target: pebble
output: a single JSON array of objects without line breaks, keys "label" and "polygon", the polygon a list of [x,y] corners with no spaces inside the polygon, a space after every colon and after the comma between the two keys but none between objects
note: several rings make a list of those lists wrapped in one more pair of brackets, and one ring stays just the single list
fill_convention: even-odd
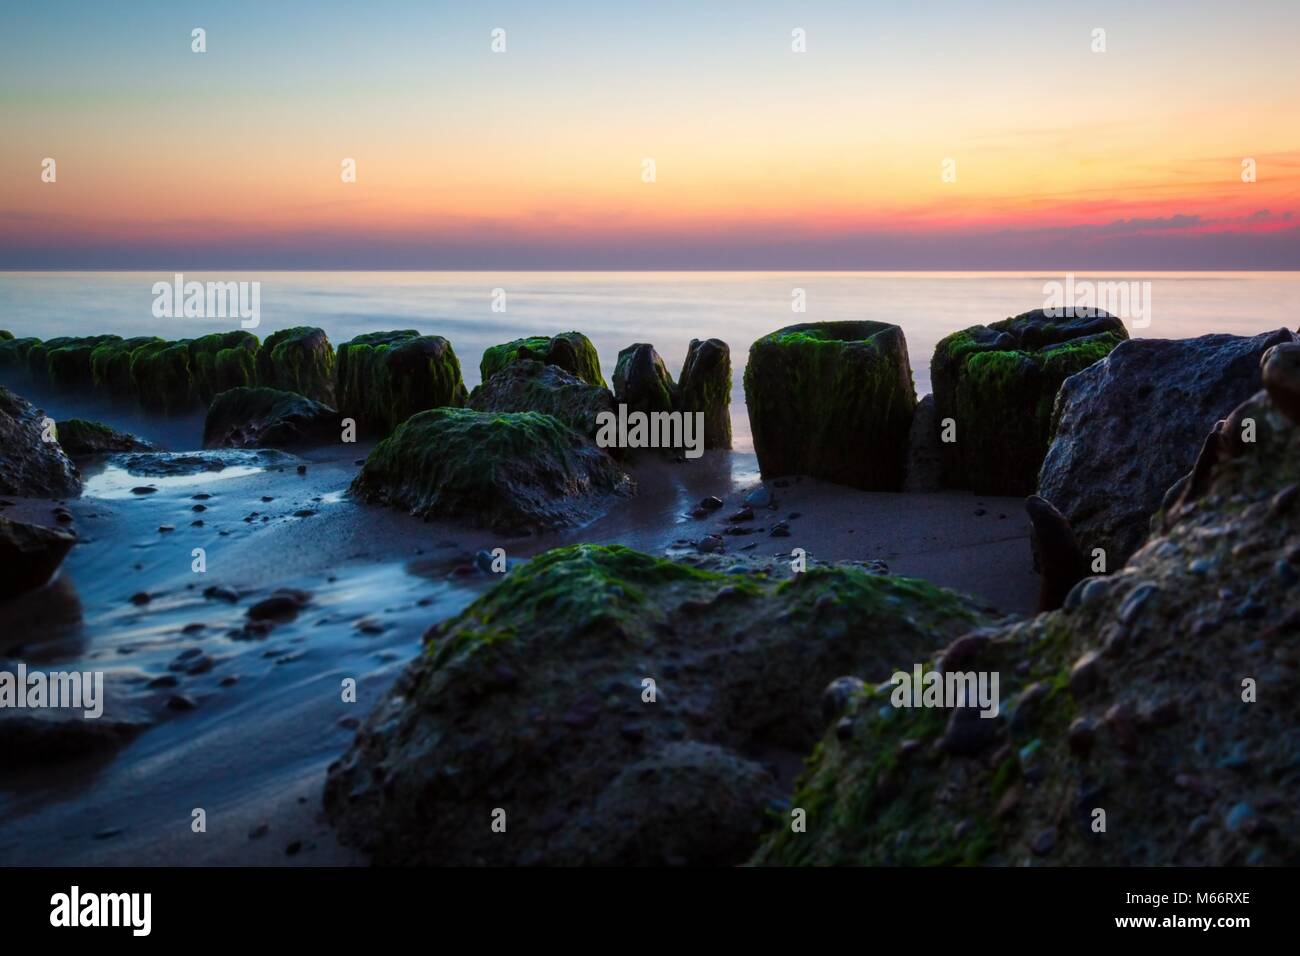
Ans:
[{"label": "pebble", "polygon": [[760,485],[745,496],[744,502],[753,507],[766,507],[773,503],[772,493],[765,487]]},{"label": "pebble", "polygon": [[821,696],[821,703],[823,719],[827,722],[844,713],[855,696],[866,688],[865,682],[856,676],[849,675],[835,678],[824,689]]},{"label": "pebble", "polygon": [[1124,600],[1120,607],[1119,618],[1125,624],[1131,623],[1140,613],[1157,589],[1153,583],[1144,583],[1133,590]]},{"label": "pebble", "polygon": [[152,486],[138,486],[131,489],[131,493],[135,495],[147,495],[157,493],[158,489]]},{"label": "pebble", "polygon": [[1069,677],[1069,687],[1072,694],[1076,697],[1083,697],[1096,687],[1100,676],[1100,652],[1094,649],[1086,652],[1076,661],[1071,670]]},{"label": "pebble", "polygon": [[731,515],[727,520],[732,522],[751,521],[754,519],[754,513],[752,507],[746,505]]},{"label": "pebble", "polygon": [[297,474],[301,475],[305,475],[307,471],[307,465],[298,465],[296,469]]},{"label": "pebble", "polygon": [[778,538],[790,536],[790,529],[786,522],[782,521],[776,523],[771,529],[769,533],[770,537]]},{"label": "pebble", "polygon": [[137,592],[131,596],[130,600],[132,604],[139,606],[148,605],[152,599],[151,595],[145,592]]},{"label": "pebble", "polygon": [[724,549],[724,542],[722,536],[711,534],[700,539],[696,543],[695,548],[701,553],[721,553]]},{"label": "pebble", "polygon": [[724,503],[721,498],[714,496],[710,496],[701,500],[698,507],[710,511],[720,509]]},{"label": "pebble", "polygon": [[170,710],[180,712],[191,711],[197,708],[197,704],[193,699],[185,695],[178,694],[170,696],[166,703],[166,707]]},{"label": "pebble", "polygon": [[161,533],[168,533],[174,531],[175,527],[173,525],[165,524],[159,526],[158,531]]},{"label": "pebble", "polygon": [[310,597],[305,592],[283,589],[256,603],[248,609],[247,616],[254,621],[273,619],[293,619],[307,602]]},{"label": "pebble", "polygon": [[179,679],[171,674],[166,674],[155,678],[149,681],[145,686],[151,689],[173,688],[179,684]]},{"label": "pebble", "polygon": [[294,512],[293,517],[304,518],[313,516],[317,514],[317,512],[310,509],[301,509]]},{"label": "pebble", "polygon": [[1238,802],[1229,809],[1225,816],[1225,824],[1228,829],[1235,832],[1247,826],[1256,819],[1256,814],[1253,808],[1247,802]]},{"label": "pebble", "polygon": [[209,599],[226,601],[230,603],[235,603],[239,600],[237,593],[230,589],[216,586],[210,586],[203,591],[203,596]]},{"label": "pebble", "polygon": [[1033,839],[1030,846],[1031,850],[1035,855],[1042,856],[1050,854],[1054,850],[1056,839],[1056,834],[1055,829],[1048,828],[1038,833]]},{"label": "pebble", "polygon": [[1087,756],[1092,750],[1096,739],[1097,721],[1090,717],[1082,716],[1074,719],[1068,727],[1068,741],[1072,751],[1081,756]]},{"label": "pebble", "polygon": [[1274,565],[1274,575],[1280,584],[1285,588],[1292,588],[1300,578],[1290,563],[1285,560],[1279,559]]},{"label": "pebble", "polygon": [[200,504],[193,505],[191,510],[194,512],[199,513],[205,512],[207,509],[206,505]]}]

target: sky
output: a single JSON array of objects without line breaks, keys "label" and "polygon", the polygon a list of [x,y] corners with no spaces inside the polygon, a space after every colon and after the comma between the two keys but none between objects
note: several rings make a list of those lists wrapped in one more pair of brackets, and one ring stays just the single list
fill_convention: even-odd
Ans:
[{"label": "sky", "polygon": [[[1300,2],[1289,0],[862,2],[383,2],[13,2],[0,8],[0,269],[1297,269],[1300,261]],[[205,30],[206,53],[192,52],[193,29]],[[493,30],[504,30],[505,52],[493,52]],[[342,180],[347,159],[355,161],[355,183]],[[1243,161],[1254,160],[1254,182],[1243,181]]]}]

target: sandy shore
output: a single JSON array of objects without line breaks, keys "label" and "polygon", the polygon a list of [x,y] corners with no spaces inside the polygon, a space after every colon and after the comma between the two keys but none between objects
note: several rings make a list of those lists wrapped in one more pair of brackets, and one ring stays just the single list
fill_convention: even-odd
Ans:
[{"label": "sandy shore", "polygon": [[[347,746],[354,727],[412,657],[427,626],[460,610],[494,582],[473,564],[476,551],[501,547],[518,560],[554,546],[578,541],[620,543],[655,554],[685,554],[707,533],[722,533],[728,555],[786,555],[800,547],[814,560],[885,561],[890,570],[961,590],[1005,612],[1032,613],[1036,591],[1022,501],[958,493],[876,495],[805,479],[771,484],[776,507],[758,509],[752,521],[727,521],[759,481],[752,453],[710,453],[698,461],[674,463],[648,457],[634,466],[639,492],[584,529],[516,539],[357,504],[343,494],[366,448],[323,449],[243,475],[214,473],[190,482],[128,478],[88,468],[86,495],[68,502],[81,542],[66,562],[58,588],[0,613],[0,656],[63,669],[104,669],[111,705],[149,725],[124,748],[76,763],[19,770],[0,785],[0,864],[320,865],[365,862],[337,843],[319,813],[325,769]],[[300,614],[257,639],[237,638],[251,604],[280,587],[299,588],[312,596]],[[4,514],[50,524],[51,503],[14,500]],[[725,505],[702,520],[689,515],[698,501],[713,494]],[[358,681],[358,703],[343,703],[339,683],[349,675]],[[196,546],[207,550],[208,571],[195,575],[189,557]],[[122,488],[134,481],[158,486],[153,494],[135,496]],[[206,833],[195,833],[191,824],[196,807],[206,811]],[[181,449],[189,436],[179,424],[166,443]],[[234,602],[203,596],[213,586],[233,592]],[[770,537],[768,528],[786,520],[790,537]],[[193,674],[186,669],[196,657],[211,662]],[[37,609],[49,618],[37,628],[29,623]],[[749,534],[724,534],[737,527],[763,529]]]}]

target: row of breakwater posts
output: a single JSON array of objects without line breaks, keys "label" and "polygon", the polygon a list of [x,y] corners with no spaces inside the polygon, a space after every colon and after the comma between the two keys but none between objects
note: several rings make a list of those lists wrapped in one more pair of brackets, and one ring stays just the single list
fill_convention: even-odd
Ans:
[{"label": "row of breakwater posts", "polygon": [[[263,416],[271,406],[321,420],[351,418],[361,439],[379,440],[417,412],[444,407],[490,412],[543,412],[592,437],[599,413],[624,405],[629,411],[703,413],[704,448],[730,449],[732,374],[729,347],[719,339],[693,340],[676,382],[651,344],[633,344],[619,353],[610,391],[593,344],[579,331],[519,339],[486,349],[480,363],[482,385],[469,394],[453,347],[444,337],[408,330],[365,333],[335,348],[321,328],[294,326],[261,339],[244,330],[179,340],[109,335],[39,339],[0,332],[0,380],[63,391],[92,390],[112,400],[135,402],[151,412],[174,414],[207,407],[220,413],[204,435],[209,444],[229,443],[229,435],[249,436],[242,419]],[[983,494],[1031,494],[1050,440],[1054,397],[1064,379],[1102,358],[1127,336],[1121,321],[1103,313],[1056,319],[1040,310],[952,334],[939,343],[932,362],[933,394],[918,405],[904,333],[897,325],[863,320],[797,324],[763,336],[751,346],[743,382],[755,449],[764,477],[802,474],[872,491],[965,486]],[[230,390],[258,388],[291,393],[308,401],[235,393],[214,408],[214,399]],[[302,439],[334,432],[332,425],[303,428]]]}]

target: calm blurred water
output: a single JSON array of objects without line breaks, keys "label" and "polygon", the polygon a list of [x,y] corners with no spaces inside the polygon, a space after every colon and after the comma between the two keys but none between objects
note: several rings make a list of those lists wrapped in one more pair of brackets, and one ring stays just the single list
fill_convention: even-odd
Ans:
[{"label": "calm blurred water", "polygon": [[[679,273],[313,272],[217,273],[187,272],[186,280],[261,282],[261,335],[300,323],[322,327],[336,344],[365,332],[410,327],[449,338],[459,357],[469,386],[479,383],[478,362],[484,348],[516,337],[577,329],[594,341],[609,379],[619,350],[634,342],[651,341],[676,376],[691,338],[718,337],[728,342],[733,353],[736,438],[740,449],[749,446],[741,377],[749,344],[767,332],[795,322],[864,319],[900,324],[906,333],[918,395],[930,391],[929,361],[937,341],[952,331],[1044,306],[1044,283],[1064,281],[1064,273]],[[7,273],[0,273],[0,328],[38,337],[99,333],[180,338],[239,327],[236,319],[157,319],[152,316],[153,282],[171,281],[172,273]],[[1150,281],[1151,322],[1148,328],[1130,330],[1135,337],[1188,337],[1216,331],[1249,334],[1297,323],[1295,304],[1300,293],[1300,272],[1278,273],[1181,273],[1078,275],[1077,279]],[[806,292],[806,312],[791,309],[793,289]],[[493,312],[493,289],[505,289],[505,312]]]}]

